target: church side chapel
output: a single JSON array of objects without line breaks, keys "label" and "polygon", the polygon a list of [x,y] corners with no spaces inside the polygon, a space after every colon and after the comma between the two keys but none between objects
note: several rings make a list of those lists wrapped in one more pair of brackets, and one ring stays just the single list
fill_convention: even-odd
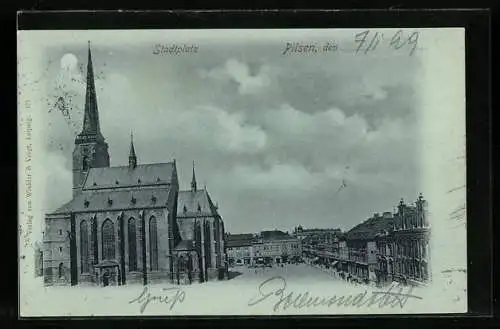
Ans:
[{"label": "church side chapel", "polygon": [[101,132],[94,79],[91,50],[89,41],[84,117],[82,131],[76,136],[73,154],[73,199],[51,213],[45,215],[45,225],[43,247],[43,273],[45,285],[90,285],[103,286],[136,283],[148,284],[158,282],[168,282],[176,284],[187,284],[227,278],[227,272],[224,239],[224,223],[206,189],[198,189],[193,161],[191,189],[185,191],[179,190],[178,176],[175,160],[163,163],[141,164],[138,160],[131,135],[128,165],[111,167],[108,146]]}]

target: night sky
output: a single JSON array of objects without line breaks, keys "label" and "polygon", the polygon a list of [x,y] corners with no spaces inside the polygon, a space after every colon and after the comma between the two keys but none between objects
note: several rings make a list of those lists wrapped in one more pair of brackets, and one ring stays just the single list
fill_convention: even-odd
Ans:
[{"label": "night sky", "polygon": [[[91,43],[102,133],[108,142],[112,166],[127,165],[131,131],[139,163],[167,162],[176,158],[181,188],[189,188],[192,160],[196,163],[198,186],[207,188],[214,202],[218,202],[228,233],[252,232],[273,228],[289,230],[300,224],[305,227],[327,227],[348,229],[370,217],[375,212],[392,211],[401,198],[413,202],[421,191],[418,183],[421,172],[418,159],[419,119],[419,91],[416,81],[420,68],[419,51],[410,56],[407,48],[396,52],[382,46],[367,54],[353,52],[352,32],[334,31],[319,33],[264,33],[248,38],[229,33],[223,38],[201,33],[194,38],[163,34],[146,40],[122,33],[115,38],[88,31],[70,33],[45,47],[40,61],[46,69],[41,83],[46,97],[42,102],[45,122],[46,168],[49,187],[60,192],[47,194],[46,210],[51,211],[71,198],[71,159],[75,136],[82,128],[88,39]],[[305,42],[320,44],[335,41],[342,48],[338,51],[318,54],[282,54],[287,42]],[[154,55],[157,43],[172,45],[197,45],[197,52],[174,55]]]}]

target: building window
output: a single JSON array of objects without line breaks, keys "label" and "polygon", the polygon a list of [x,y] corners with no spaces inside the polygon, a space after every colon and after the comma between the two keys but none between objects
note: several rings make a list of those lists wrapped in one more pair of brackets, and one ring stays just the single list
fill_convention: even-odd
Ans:
[{"label": "building window", "polygon": [[114,224],[110,219],[106,219],[102,226],[102,260],[110,260],[115,258],[115,243]]},{"label": "building window", "polygon": [[59,252],[62,253],[62,247],[59,247]]},{"label": "building window", "polygon": [[150,249],[150,267],[152,271],[157,270],[158,270],[158,248],[157,243],[158,245],[157,236],[157,223],[155,217],[151,217],[150,220],[149,227]]},{"label": "building window", "polygon": [[129,271],[137,271],[137,261],[136,228],[136,222],[134,218],[130,218],[128,222],[128,245],[129,251],[128,249],[129,259]]},{"label": "building window", "polygon": [[84,219],[80,224],[80,243],[81,249],[80,247],[81,255],[81,273],[88,273],[89,271],[89,254],[88,233],[88,228],[87,223]]},{"label": "building window", "polygon": [[88,156],[86,155],[83,156],[82,165],[82,169],[83,171],[87,171],[89,167],[89,165]]},{"label": "building window", "polygon": [[64,264],[62,263],[60,263],[58,267],[58,276],[59,278],[63,278],[64,276]]},{"label": "building window", "polygon": [[60,228],[59,233],[59,235],[62,235],[62,230]]},{"label": "building window", "polygon": [[95,265],[98,261],[98,248],[97,229],[97,222],[95,218],[91,218],[91,235],[90,239],[91,247],[93,258],[93,262]]},{"label": "building window", "polygon": [[211,240],[210,227],[210,223],[205,221],[204,226],[205,250],[205,254],[206,258],[205,259],[206,267],[208,268],[212,268],[211,247]]}]

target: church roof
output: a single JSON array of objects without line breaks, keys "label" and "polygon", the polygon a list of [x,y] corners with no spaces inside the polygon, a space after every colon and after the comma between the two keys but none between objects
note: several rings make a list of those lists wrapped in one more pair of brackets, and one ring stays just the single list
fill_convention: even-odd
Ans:
[{"label": "church roof", "polygon": [[161,185],[170,184],[175,166],[173,162],[167,163],[141,164],[132,169],[127,166],[108,167],[98,168],[91,168],[85,181],[83,189],[87,190],[107,188],[115,188],[154,185]]},{"label": "church roof", "polygon": [[217,210],[212,201],[206,190],[203,189],[194,191],[193,190],[183,191],[179,191],[178,197],[177,210],[177,217],[196,217],[217,216]]},{"label": "church roof", "polygon": [[140,209],[156,207],[166,207],[168,200],[170,191],[170,187],[163,187],[161,188],[114,190],[97,190],[83,191],[77,195],[69,202],[65,204],[51,214],[57,214],[75,212],[102,211],[109,211],[127,209]]}]

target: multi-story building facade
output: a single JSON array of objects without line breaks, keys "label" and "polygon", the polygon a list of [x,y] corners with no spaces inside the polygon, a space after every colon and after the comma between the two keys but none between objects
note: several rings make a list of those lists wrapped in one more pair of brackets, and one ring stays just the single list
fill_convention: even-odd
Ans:
[{"label": "multi-story building facade", "polygon": [[297,261],[297,260],[301,258],[302,252],[302,245],[298,239],[282,231],[275,230],[273,231],[262,231],[254,244],[254,255],[257,262],[263,262],[269,264],[277,264]]},{"label": "multi-story building facade", "polygon": [[336,268],[340,271],[344,272],[348,272],[349,256],[349,252],[345,235],[343,235],[339,238],[338,247],[338,264]]},{"label": "multi-story building facade", "polygon": [[277,264],[283,263],[294,262],[301,258],[302,252],[300,241],[291,237],[287,239],[285,238],[277,240],[260,240],[253,245],[254,250],[254,259],[262,261],[266,263]]},{"label": "multi-story building facade", "polygon": [[295,228],[293,235],[301,242],[303,255],[304,257],[312,260],[316,263],[322,264],[326,266],[334,266],[338,262],[339,250],[339,238],[342,234],[341,230],[337,228],[335,229],[305,229],[300,225]]},{"label": "multi-story building facade", "polygon": [[293,236],[302,241],[307,239],[307,242],[311,244],[324,243],[328,243],[332,242],[341,234],[341,230],[337,228],[336,229],[316,228],[310,229],[306,229],[299,225],[294,229]]},{"label": "multi-story building facade", "polygon": [[429,265],[430,259],[430,250],[429,245],[430,231],[430,227],[427,214],[427,201],[423,199],[421,193],[414,205],[408,205],[402,200],[400,201],[394,223],[393,242],[393,250],[394,254],[393,261],[394,266],[392,278],[394,280],[412,284],[419,284],[428,282],[430,279],[430,269]]},{"label": "multi-story building facade", "polygon": [[376,236],[377,254],[377,261],[378,265],[376,269],[377,284],[383,284],[388,282],[392,282],[394,273],[394,263],[393,259],[394,255],[393,230],[389,230],[391,231],[381,233]]},{"label": "multi-story building facade", "polygon": [[399,202],[397,213],[385,212],[381,215],[376,213],[370,218],[345,233],[332,238],[322,240],[303,233],[305,231],[299,226],[295,231],[295,235],[301,237],[304,256],[311,259],[313,263],[334,267],[339,271],[346,272],[352,277],[359,281],[383,284],[395,281],[402,282],[406,284],[419,284],[428,282],[430,278],[430,270],[429,266],[430,258],[429,241],[430,227],[427,215],[427,203],[421,194],[414,205],[405,204],[403,200]]},{"label": "multi-story building facade", "polygon": [[348,271],[350,275],[358,280],[365,282],[376,282],[377,278],[378,264],[377,254],[378,254],[376,238],[380,233],[384,234],[392,229],[394,220],[392,212],[384,212],[382,216],[375,212],[373,217],[356,226],[346,233],[346,239],[348,250]]},{"label": "multi-story building facade", "polygon": [[226,237],[226,250],[228,257],[228,262],[229,266],[242,265],[249,265],[253,264],[255,256],[254,253],[254,243],[256,243],[256,239],[254,234],[228,234]]},{"label": "multi-story building facade", "polygon": [[227,234],[226,241],[228,258],[230,266],[241,265],[254,265],[259,263],[264,264],[276,264],[294,262],[301,258],[302,252],[301,244],[299,240],[282,231],[274,230],[276,231],[264,231],[259,234]]}]

